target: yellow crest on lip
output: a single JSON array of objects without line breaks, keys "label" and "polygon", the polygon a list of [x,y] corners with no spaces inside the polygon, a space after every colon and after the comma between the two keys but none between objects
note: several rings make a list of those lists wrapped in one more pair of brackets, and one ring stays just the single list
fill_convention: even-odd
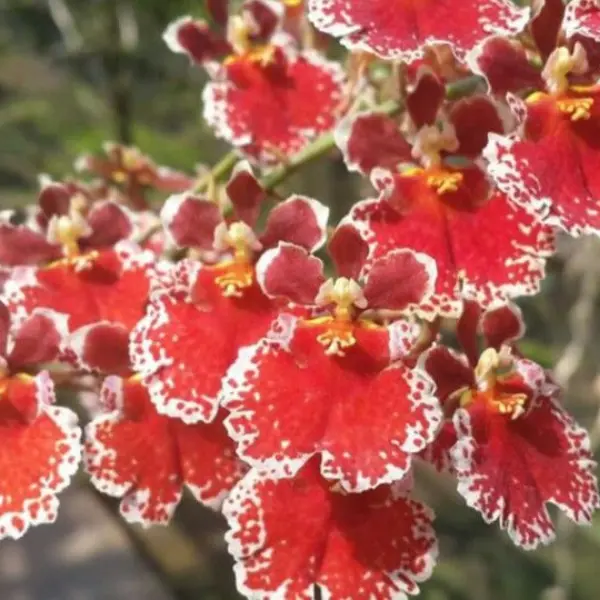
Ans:
[{"label": "yellow crest on lip", "polygon": [[238,298],[243,296],[244,290],[251,286],[254,280],[253,269],[249,264],[235,261],[230,261],[224,265],[223,272],[215,278],[215,282],[220,289],[223,296],[230,298]]},{"label": "yellow crest on lip", "polygon": [[453,193],[457,191],[464,178],[463,174],[458,172],[449,172],[443,171],[438,173],[432,174],[427,177],[427,184],[439,194]]},{"label": "yellow crest on lip", "polygon": [[570,116],[571,121],[588,120],[591,116],[591,109],[594,103],[593,98],[566,98],[557,101],[557,105],[560,111]]},{"label": "yellow crest on lip", "polygon": [[346,350],[356,344],[356,338],[354,334],[353,328],[350,323],[337,321],[332,319],[331,326],[318,336],[317,340],[325,349],[325,354],[329,356],[338,356],[342,357],[346,355]]}]

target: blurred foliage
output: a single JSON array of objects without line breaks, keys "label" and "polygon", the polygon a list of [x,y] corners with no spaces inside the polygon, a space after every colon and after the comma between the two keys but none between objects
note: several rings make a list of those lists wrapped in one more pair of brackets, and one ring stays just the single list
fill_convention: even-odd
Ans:
[{"label": "blurred foliage", "polygon": [[[160,36],[171,19],[186,14],[204,16],[202,0],[0,0],[0,209],[35,200],[38,174],[44,172],[59,178],[72,171],[73,160],[82,152],[97,151],[106,138],[134,143],[160,163],[191,171],[197,163],[213,163],[228,149],[213,137],[201,120],[201,90],[205,79],[202,70],[191,68],[187,59],[169,52]],[[437,508],[442,560],[432,580],[424,586],[423,600],[514,600],[555,599],[543,593],[554,584],[561,565],[560,551],[573,563],[568,593],[558,599],[591,600],[600,596],[600,576],[595,565],[600,551],[600,525],[565,536],[558,548],[526,554],[515,549],[505,535],[488,526],[458,498],[452,482],[425,472],[419,474],[421,496]],[[577,295],[577,283],[565,278],[562,259],[553,261],[541,295],[522,301],[530,333],[523,347],[527,355],[549,367],[555,362],[570,335],[565,320]],[[358,177],[348,175],[337,154],[312,166],[288,180],[282,190],[309,193],[329,203],[336,221],[363,192]],[[170,574],[160,557],[172,551],[163,544],[150,562],[169,579],[177,598],[234,598],[235,594],[228,558],[206,559],[215,569],[199,568],[182,582]],[[202,556],[214,553],[214,544],[206,545],[208,530],[212,541],[223,524],[186,502],[175,523]],[[588,373],[576,380],[568,396],[569,407],[589,425],[598,404],[590,390],[600,355],[595,345],[587,357]],[[221,543],[218,556],[224,555]],[[597,323],[588,324],[597,331]]]},{"label": "blurred foliage", "polygon": [[0,11],[0,186],[35,189],[37,173],[45,171],[57,177],[69,172],[77,155],[84,151],[96,151],[105,138],[136,143],[160,162],[191,170],[197,163],[214,161],[224,148],[214,142],[200,119],[200,94],[203,82],[202,71],[191,68],[187,60],[169,52],[161,38],[165,25],[180,14],[203,15],[202,3],[185,0],[47,0],[5,0]]}]

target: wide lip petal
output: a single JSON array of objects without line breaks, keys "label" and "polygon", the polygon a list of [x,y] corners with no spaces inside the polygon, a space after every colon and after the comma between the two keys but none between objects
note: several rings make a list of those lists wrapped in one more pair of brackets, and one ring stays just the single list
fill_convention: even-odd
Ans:
[{"label": "wide lip petal", "polygon": [[[390,464],[375,476],[366,474],[358,468],[350,476],[344,473],[339,462],[341,455],[335,455],[325,447],[303,452],[295,451],[293,456],[280,453],[271,456],[255,457],[248,452],[259,432],[247,427],[240,428],[239,418],[248,417],[248,412],[240,402],[239,392],[247,391],[258,374],[254,363],[257,357],[274,352],[280,353],[287,358],[293,354],[290,345],[300,321],[291,315],[282,314],[269,333],[255,344],[240,349],[237,359],[224,378],[224,383],[220,398],[220,405],[230,412],[225,421],[227,431],[236,444],[238,456],[249,465],[274,478],[287,478],[295,476],[314,455],[320,466],[320,472],[327,479],[339,482],[346,491],[355,492],[374,488],[381,484],[394,482],[403,477],[410,471],[413,458],[433,440],[442,420],[442,413],[438,402],[433,393],[434,385],[430,377],[421,368],[411,368],[400,360],[401,355],[416,337],[417,328],[413,322],[397,321],[388,333],[390,349],[394,362],[379,372],[377,377],[385,377],[393,372],[405,382],[408,390],[405,402],[411,407],[410,418],[415,421],[396,437],[381,440],[381,447],[390,446],[402,455],[403,463],[390,459]],[[427,429],[420,423],[421,419],[427,422]],[[419,418],[412,413],[419,413]]]},{"label": "wide lip petal", "polygon": [[500,527],[505,530],[516,545],[527,550],[532,550],[539,546],[551,543],[556,536],[547,509],[547,504],[555,504],[571,519],[579,524],[587,524],[591,522],[591,513],[600,506],[600,499],[597,492],[597,481],[592,472],[596,465],[592,458],[589,439],[586,431],[577,425],[570,415],[563,409],[555,398],[543,398],[543,406],[538,406],[532,410],[549,410],[555,419],[563,428],[568,440],[577,440],[577,445],[569,447],[568,452],[578,452],[577,460],[581,469],[588,472],[590,481],[596,486],[596,491],[591,496],[577,499],[586,507],[576,515],[571,507],[558,499],[556,493],[545,498],[538,515],[538,522],[533,525],[539,525],[539,519],[546,521],[546,532],[538,528],[537,536],[532,539],[524,539],[515,522],[513,513],[505,514],[506,509],[504,497],[500,496],[493,512],[488,505],[480,501],[481,490],[473,489],[473,485],[481,479],[477,472],[479,459],[473,460],[477,449],[469,410],[462,408],[454,413],[453,421],[458,437],[457,443],[451,450],[451,455],[455,468],[455,473],[458,479],[458,491],[464,498],[468,506],[479,511],[486,523],[498,522]]},{"label": "wide lip petal", "polygon": [[146,339],[155,325],[168,323],[169,318],[166,306],[170,303],[182,301],[168,292],[162,291],[154,295],[147,309],[146,314],[137,324],[130,337],[129,352],[133,368],[142,378],[142,382],[149,392],[150,398],[159,413],[166,416],[181,419],[184,423],[193,424],[201,421],[210,422],[216,417],[218,409],[218,402],[216,397],[202,396],[201,401],[194,401],[184,398],[167,395],[164,389],[164,382],[157,377],[157,373],[163,368],[173,366],[173,359],[163,354],[157,359],[151,350],[151,346]]},{"label": "wide lip petal", "polygon": [[[252,468],[234,488],[223,506],[223,512],[229,527],[225,537],[229,553],[237,560],[234,569],[238,590],[249,597],[254,597],[261,593],[265,597],[283,597],[291,580],[284,581],[275,589],[260,589],[246,585],[246,577],[250,572],[244,563],[244,559],[254,557],[264,546],[268,537],[265,523],[261,519],[253,521],[254,534],[250,540],[245,535],[242,543],[240,534],[244,531],[239,519],[244,511],[244,507],[260,502],[260,493],[257,487],[262,483],[287,486],[291,482],[284,480],[273,480],[258,470]],[[419,502],[415,502],[406,491],[399,486],[390,486],[385,489],[379,488],[377,497],[379,501],[371,506],[390,507],[395,501],[408,503],[418,511],[420,524],[412,529],[415,538],[428,540],[427,547],[418,560],[418,569],[407,569],[403,566],[394,571],[384,571],[386,581],[389,581],[395,593],[405,597],[405,593],[417,593],[416,585],[425,581],[431,576],[438,556],[438,545],[432,525],[434,514],[430,508]],[[319,573],[315,573],[315,581],[308,582],[307,594],[311,593],[316,585],[325,599],[332,597],[332,592],[325,581],[320,581]],[[361,495],[344,496],[350,502],[361,502]],[[309,470],[315,470],[313,465],[308,465],[298,479],[304,479]],[[407,589],[410,582],[411,590]],[[314,482],[319,485],[318,479]]]},{"label": "wide lip petal", "polygon": [[[68,408],[54,406],[54,385],[47,371],[43,371],[35,376],[33,383],[36,387],[36,396],[38,403],[38,416],[43,415],[49,418],[64,436],[61,440],[61,447],[62,453],[60,462],[54,466],[52,481],[43,485],[39,497],[26,501],[21,512],[5,512],[0,515],[0,531],[4,531],[0,537],[18,539],[24,535],[31,526],[55,522],[58,513],[59,505],[58,494],[68,487],[79,466],[81,458],[81,430],[78,425],[77,415]],[[13,519],[19,520],[25,525],[21,528],[16,528],[13,524]],[[42,498],[48,503],[46,507],[39,506]]]},{"label": "wide lip petal", "polygon": [[[550,227],[563,230],[573,237],[600,233],[600,225],[595,225],[576,219],[571,218],[567,212],[559,212],[553,209],[555,203],[553,199],[543,187],[543,181],[525,165],[515,157],[513,149],[523,143],[529,143],[524,138],[524,133],[521,127],[513,133],[505,136],[490,133],[488,143],[482,152],[487,166],[487,170],[497,187],[516,205],[520,206],[530,214],[535,216],[540,222]],[[520,99],[512,95],[508,95],[509,106],[522,124],[527,114],[527,105]],[[526,177],[522,169],[526,169]]]},{"label": "wide lip petal", "polygon": [[[266,147],[263,140],[257,138],[249,124],[244,124],[245,130],[236,131],[232,124],[228,111],[229,105],[229,92],[236,89],[233,81],[223,75],[205,85],[203,92],[203,115],[206,122],[211,126],[218,137],[226,141],[253,163],[263,166],[273,166],[281,162],[281,156],[303,151],[319,134],[328,131],[335,120],[334,112],[336,95],[327,98],[332,103],[320,112],[320,117],[330,116],[331,125],[327,124],[328,118],[315,118],[315,122],[307,126],[295,126],[289,131],[289,135],[283,144],[274,151]],[[323,72],[341,97],[343,85],[346,79],[345,72],[338,62],[329,60],[315,50],[304,50],[300,52],[293,52],[282,42],[276,44],[277,49],[289,60],[291,65],[303,64]]]},{"label": "wide lip petal", "polygon": [[[401,59],[409,63],[424,57],[424,46],[434,44],[446,44],[451,46],[454,54],[461,57],[471,49],[457,44],[456,40],[445,38],[439,38],[432,35],[427,36],[411,46],[404,40],[405,44],[398,44],[384,51],[380,50],[369,43],[364,24],[352,22],[350,17],[347,17],[345,22],[331,18],[324,9],[331,6],[331,0],[308,0],[308,18],[317,29],[339,39],[342,45],[352,51],[360,51],[375,55],[387,60]],[[514,14],[514,23],[509,27],[497,27],[495,31],[483,28],[481,39],[484,39],[493,33],[500,35],[516,34],[525,28],[530,18],[530,9],[526,7],[518,7],[505,3],[506,10],[512,10]],[[351,36],[359,33],[363,35],[354,41]],[[343,2],[339,2],[340,7],[343,11]]]},{"label": "wide lip petal", "polygon": [[[125,481],[119,484],[114,480],[100,474],[100,469],[96,469],[96,461],[101,460],[103,456],[111,455],[115,451],[105,446],[99,439],[98,430],[109,424],[118,422],[123,415],[125,386],[125,380],[118,376],[112,375],[105,378],[102,384],[100,395],[104,402],[104,412],[88,423],[85,430],[84,466],[92,484],[98,491],[111,497],[120,498],[119,511],[121,515],[127,522],[148,527],[152,525],[168,523],[180,501],[183,494],[183,484],[172,503],[163,505],[164,519],[151,519],[146,517],[142,508],[146,504],[151,492],[147,489],[139,489],[134,485],[135,481]],[[112,401],[112,405],[108,405],[108,397]]]}]

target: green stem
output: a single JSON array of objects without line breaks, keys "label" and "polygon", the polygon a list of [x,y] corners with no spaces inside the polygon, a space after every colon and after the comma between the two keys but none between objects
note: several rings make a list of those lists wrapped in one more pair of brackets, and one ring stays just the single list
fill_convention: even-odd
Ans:
[{"label": "green stem", "polygon": [[[267,191],[272,191],[289,176],[305,165],[317,159],[325,154],[335,147],[335,141],[332,131],[322,135],[286,163],[275,168],[263,177],[261,181],[263,188]],[[397,101],[389,101],[376,108],[375,112],[389,115],[393,115],[399,112],[403,108]]]},{"label": "green stem", "polygon": [[239,159],[239,157],[236,151],[232,150],[223,156],[216,165],[215,164],[208,174],[201,178],[195,188],[195,191],[200,192],[205,190],[210,185],[211,181],[218,181],[228,176]]},{"label": "green stem", "polygon": [[471,75],[446,86],[446,98],[450,100],[454,100],[473,94],[479,87],[484,92],[486,88],[486,83],[484,78],[478,75]]}]

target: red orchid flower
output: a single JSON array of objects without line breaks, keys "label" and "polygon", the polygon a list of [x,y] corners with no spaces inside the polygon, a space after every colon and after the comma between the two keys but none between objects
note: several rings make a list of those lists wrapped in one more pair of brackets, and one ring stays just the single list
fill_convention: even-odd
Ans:
[{"label": "red orchid flower", "polygon": [[437,542],[432,525],[433,515],[429,509],[396,487],[384,486],[358,494],[347,494],[320,476],[318,462],[314,458],[291,479],[274,480],[256,470],[250,471],[234,489],[224,504],[224,513],[230,528],[226,536],[230,552],[236,560],[235,572],[239,590],[248,597],[265,598],[313,598],[318,587],[323,597],[339,600],[346,598],[376,598],[385,600],[419,594],[419,584],[430,577],[437,558]]},{"label": "red orchid flower", "polygon": [[341,39],[342,44],[352,50],[368,51],[385,59],[399,59],[409,62],[422,57],[424,45],[449,43],[456,54],[461,57],[478,43],[492,34],[507,35],[519,33],[527,24],[529,17],[529,9],[516,7],[510,0],[487,0],[483,3],[472,0],[431,0],[416,2],[412,0],[400,0],[392,3],[387,0],[308,0],[308,17],[318,29]]},{"label": "red orchid flower", "polygon": [[420,331],[414,322],[400,319],[388,326],[380,323],[372,311],[386,310],[386,316],[410,311],[431,293],[435,276],[435,265],[432,260],[409,250],[399,250],[376,262],[362,287],[357,281],[364,251],[362,242],[351,228],[340,228],[332,239],[329,250],[340,278],[325,280],[322,262],[298,246],[283,243],[263,255],[257,264],[257,279],[267,296],[298,304],[308,304],[318,310],[308,317],[283,314],[266,337],[241,350],[225,379],[221,401],[230,414],[225,422],[242,458],[251,465],[279,477],[294,475],[314,454],[319,455],[323,477],[339,480],[346,490],[359,491],[402,478],[409,471],[413,454],[422,450],[433,439],[441,416],[428,379],[402,361],[414,347]]},{"label": "red orchid flower", "polygon": [[253,176],[247,164],[241,163],[235,170],[225,190],[233,211],[231,217],[224,219],[217,204],[208,199],[189,194],[173,197],[166,203],[163,213],[167,229],[175,241],[201,251],[211,251],[210,265],[189,259],[180,262],[153,292],[147,313],[133,333],[131,350],[134,369],[141,375],[159,412],[181,418],[187,422],[212,421],[217,409],[217,398],[223,376],[235,358],[240,346],[252,343],[262,337],[278,314],[279,306],[265,296],[256,282],[255,265],[262,253],[283,240],[298,244],[310,251],[318,249],[325,241],[328,209],[315,200],[301,196],[292,196],[271,210],[261,233],[253,231],[265,193]]},{"label": "red orchid flower", "polygon": [[164,38],[172,51],[189,55],[192,61],[206,67],[213,80],[204,88],[204,118],[217,134],[253,160],[263,164],[270,164],[282,161],[301,150],[318,135],[331,129],[335,122],[337,109],[342,99],[344,74],[338,63],[327,60],[313,50],[298,51],[292,38],[281,31],[285,5],[274,0],[245,0],[239,15],[229,15],[226,35],[215,34],[205,22],[186,17],[177,20],[167,28]]},{"label": "red orchid flower", "polygon": [[0,452],[0,538],[20,538],[30,526],[55,522],[59,504],[57,494],[68,486],[78,467],[80,456],[80,430],[77,424],[77,416],[69,409],[55,406],[54,385],[47,372],[38,370],[40,366],[56,360],[64,332],[64,324],[57,314],[39,309],[19,325],[12,323],[7,307],[0,303],[0,436],[2,440]]},{"label": "red orchid flower", "polygon": [[[537,60],[544,68],[537,68],[523,46],[493,38],[470,57],[471,66],[486,76],[494,93],[509,92],[508,101],[519,123],[517,130],[508,136],[490,135],[489,143],[484,152],[489,172],[497,186],[515,202],[544,223],[559,227],[572,235],[600,232],[600,181],[598,177],[597,140],[600,129],[600,93],[596,81],[600,66],[597,41],[584,38],[586,30],[582,28],[576,37],[573,25],[583,9],[580,2],[569,3],[564,20],[565,6],[557,0],[548,0],[537,17],[543,24],[530,30],[537,45]],[[591,7],[584,11],[589,15],[600,9]],[[565,34],[572,37],[565,41]]]},{"label": "red orchid flower", "polygon": [[105,156],[83,155],[76,162],[77,171],[89,172],[100,177],[110,185],[117,185],[123,192],[124,201],[137,211],[147,209],[146,192],[147,188],[174,193],[184,191],[192,187],[195,179],[183,173],[164,166],[158,166],[149,157],[142,154],[138,148],[126,146],[112,142],[106,142],[103,146]]},{"label": "red orchid flower", "polygon": [[150,288],[150,280],[158,267],[153,254],[127,242],[120,242],[111,249],[89,252],[70,256],[43,267],[18,267],[13,270],[4,285],[2,297],[16,319],[21,320],[40,307],[50,309],[68,317],[68,328],[73,331],[85,325],[104,320],[121,324],[130,330],[143,315]]},{"label": "red orchid flower", "polygon": [[423,70],[407,99],[407,112],[403,134],[395,120],[375,113],[363,113],[346,119],[337,130],[336,138],[349,168],[369,175],[380,197],[356,204],[344,222],[355,226],[369,246],[368,263],[398,248],[407,248],[426,254],[436,261],[438,272],[435,294],[420,306],[420,314],[431,319],[437,315],[458,316],[464,299],[472,299],[486,305],[521,295],[535,293],[544,275],[545,260],[554,250],[553,229],[543,225],[491,185],[478,159],[489,132],[503,130],[503,122],[493,100],[479,96],[444,105],[444,87],[440,80],[428,70]]},{"label": "red orchid flower", "polygon": [[47,264],[62,258],[68,258],[82,252],[110,248],[120,241],[134,238],[135,228],[129,211],[111,200],[99,200],[85,187],[73,182],[57,182],[43,177],[37,205],[32,219],[22,225],[14,225],[9,222],[0,224],[0,264],[10,266]]},{"label": "red orchid flower", "polygon": [[[430,456],[438,466],[447,465],[457,478],[459,492],[470,506],[479,511],[486,522],[496,521],[507,531],[514,543],[526,549],[550,542],[554,537],[554,528],[546,508],[547,503],[555,504],[570,518],[580,524],[590,523],[593,511],[600,506],[589,436],[562,407],[558,398],[558,388],[540,366],[520,356],[512,345],[525,331],[518,309],[511,305],[480,313],[476,306],[468,305],[458,325],[458,332],[464,353],[457,353],[443,346],[434,346],[422,356],[422,365],[436,383],[439,397],[449,421],[445,424]],[[483,334],[485,349],[479,354],[477,331]]]},{"label": "red orchid flower", "polygon": [[120,512],[127,521],[147,525],[169,523],[186,487],[197,501],[214,508],[219,508],[224,498],[244,471],[235,456],[233,446],[223,426],[223,415],[219,415],[212,423],[187,424],[180,420],[160,415],[150,400],[148,392],[138,377],[133,375],[126,378],[111,375],[105,379],[100,392],[102,412],[88,424],[85,430],[84,456],[86,469],[98,491],[121,499]]}]

